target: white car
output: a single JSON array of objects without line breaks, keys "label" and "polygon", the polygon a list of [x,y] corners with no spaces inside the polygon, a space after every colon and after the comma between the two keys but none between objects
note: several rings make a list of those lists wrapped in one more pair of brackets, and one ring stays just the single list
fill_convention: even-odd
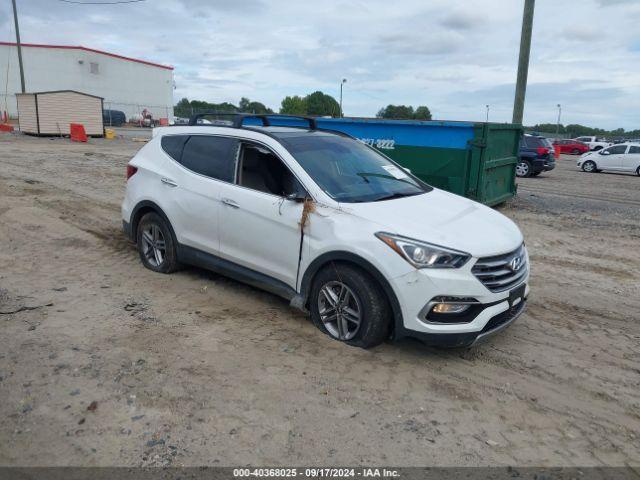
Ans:
[{"label": "white car", "polygon": [[609,146],[613,144],[612,143],[594,136],[581,136],[573,140],[587,144],[592,151],[597,151]]},{"label": "white car", "polygon": [[[207,268],[282,296],[301,309],[309,311],[317,328],[336,339],[365,349],[389,339],[413,336],[433,345],[467,346],[505,328],[521,315],[527,302],[529,273],[528,256],[520,230],[510,219],[486,206],[427,185],[376,150],[347,135],[315,128],[315,121],[309,118],[309,127],[270,127],[267,117],[238,115],[231,126],[190,126],[155,128],[153,138],[136,154],[127,167],[127,186],[122,211],[124,229],[137,244],[143,265],[156,272],[171,273],[184,263]],[[267,126],[243,126],[247,117],[261,118]]]},{"label": "white car", "polygon": [[623,143],[625,144],[614,145],[598,151],[585,153],[577,160],[577,166],[586,172],[612,171],[636,173],[640,177],[640,143]]}]

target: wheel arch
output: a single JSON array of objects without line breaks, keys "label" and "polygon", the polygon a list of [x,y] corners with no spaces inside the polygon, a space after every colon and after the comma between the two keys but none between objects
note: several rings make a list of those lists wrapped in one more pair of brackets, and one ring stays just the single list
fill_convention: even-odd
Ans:
[{"label": "wheel arch", "polygon": [[316,276],[323,268],[333,263],[345,263],[354,265],[360,268],[371,276],[383,290],[391,308],[393,317],[392,333],[392,337],[398,337],[398,333],[403,331],[403,320],[402,311],[396,295],[391,286],[384,276],[372,263],[360,256],[351,252],[345,251],[334,251],[325,253],[314,259],[306,269],[303,275],[300,286],[300,292],[296,302],[300,307],[308,308],[310,297],[311,287]]},{"label": "wheel arch", "polygon": [[159,215],[167,224],[171,233],[174,244],[177,245],[177,238],[171,222],[162,209],[155,202],[148,200],[144,200],[137,204],[132,211],[130,218],[129,235],[131,240],[135,242],[137,241],[137,231],[139,223],[142,217],[147,213],[153,212]]}]

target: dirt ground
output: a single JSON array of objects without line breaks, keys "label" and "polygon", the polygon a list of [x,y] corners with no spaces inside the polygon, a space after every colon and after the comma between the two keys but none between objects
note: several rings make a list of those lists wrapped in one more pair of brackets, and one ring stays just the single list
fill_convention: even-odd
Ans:
[{"label": "dirt ground", "polygon": [[469,465],[572,466],[640,464],[640,177],[620,174],[586,174],[575,170],[575,157],[563,156],[556,171],[520,181],[518,198],[499,208],[523,229],[532,260],[530,309],[517,323],[484,345],[466,350],[438,350],[407,340],[366,351],[331,341],[282,299],[193,267],[169,276],[146,271],[121,231],[120,204],[125,186],[125,164],[141,145],[128,138],[111,141],[92,139],[88,145],[0,133],[0,465],[131,465]]}]

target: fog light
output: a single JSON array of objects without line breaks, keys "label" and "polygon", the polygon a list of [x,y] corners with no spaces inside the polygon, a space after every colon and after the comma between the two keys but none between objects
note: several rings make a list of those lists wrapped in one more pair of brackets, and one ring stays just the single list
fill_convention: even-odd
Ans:
[{"label": "fog light", "polygon": [[458,314],[463,312],[470,308],[469,304],[442,303],[441,303],[437,303],[439,304],[434,305],[431,311],[434,313],[443,314]]}]

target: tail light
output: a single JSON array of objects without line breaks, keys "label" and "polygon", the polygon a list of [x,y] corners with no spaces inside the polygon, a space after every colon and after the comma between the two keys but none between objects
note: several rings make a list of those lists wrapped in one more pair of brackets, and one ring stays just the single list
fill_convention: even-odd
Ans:
[{"label": "tail light", "polygon": [[139,169],[131,165],[127,165],[126,176],[127,180],[131,178],[138,170]]},{"label": "tail light", "polygon": [[540,155],[545,155],[549,153],[549,148],[543,147],[538,147],[537,150],[537,154]]}]

